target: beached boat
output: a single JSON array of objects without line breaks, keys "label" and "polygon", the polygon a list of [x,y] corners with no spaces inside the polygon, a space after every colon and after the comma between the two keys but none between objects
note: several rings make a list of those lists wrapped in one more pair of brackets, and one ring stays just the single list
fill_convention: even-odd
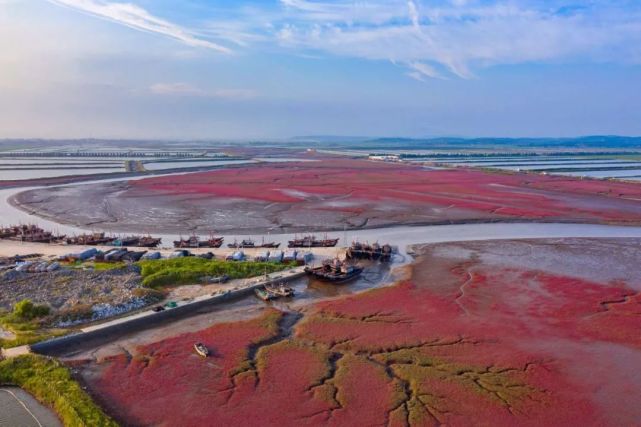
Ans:
[{"label": "beached boat", "polygon": [[234,242],[227,245],[230,248],[240,249],[243,248],[254,248],[256,247],[254,241],[248,239],[244,239],[239,243],[235,240]]},{"label": "beached boat", "polygon": [[264,241],[258,246],[253,240],[249,239],[243,239],[240,243],[235,240],[234,242],[227,245],[230,248],[240,249],[245,248],[278,248],[280,245],[280,243],[270,242],[265,243]]},{"label": "beached boat", "polygon": [[162,239],[161,238],[157,238],[150,236],[144,236],[139,239],[138,246],[141,247],[154,248],[158,246],[159,246],[162,241]]},{"label": "beached boat", "polygon": [[393,253],[392,245],[386,244],[381,245],[377,243],[372,244],[357,242],[352,242],[352,245],[347,249],[346,256],[347,259],[363,259],[378,260],[386,262],[391,260]]},{"label": "beached boat", "polygon": [[203,357],[207,357],[210,355],[210,351],[209,350],[204,344],[200,343],[195,343],[194,346],[195,351],[201,356]]},{"label": "beached boat", "polygon": [[224,239],[223,237],[211,237],[207,240],[201,240],[198,236],[194,235],[186,239],[181,239],[173,242],[175,248],[218,248],[222,246]]},{"label": "beached boat", "polygon": [[313,235],[305,236],[300,239],[296,239],[288,241],[288,248],[300,248],[323,247],[335,247],[339,240],[338,238],[334,239],[329,239],[327,238],[319,240]]},{"label": "beached boat", "polygon": [[118,238],[109,243],[110,246],[123,247],[133,246],[132,247],[138,246],[140,238],[137,236],[127,236]]},{"label": "beached boat", "polygon": [[329,261],[318,267],[306,267],[305,272],[309,275],[320,280],[338,284],[347,282],[359,277],[363,270],[361,267],[349,265],[344,261],[337,259]]},{"label": "beached boat", "polygon": [[67,238],[65,239],[65,243],[71,245],[88,245],[92,246],[101,245],[106,245],[116,240],[116,237],[105,236],[105,233],[93,233],[89,234],[84,234]]},{"label": "beached boat", "polygon": [[264,288],[255,288],[254,291],[257,297],[264,301],[268,301],[273,299],[275,298],[274,294],[273,294],[269,292]]},{"label": "beached boat", "polygon": [[294,289],[288,286],[287,287],[284,283],[280,283],[275,285],[265,286],[265,289],[269,292],[279,297],[293,297],[295,293]]}]

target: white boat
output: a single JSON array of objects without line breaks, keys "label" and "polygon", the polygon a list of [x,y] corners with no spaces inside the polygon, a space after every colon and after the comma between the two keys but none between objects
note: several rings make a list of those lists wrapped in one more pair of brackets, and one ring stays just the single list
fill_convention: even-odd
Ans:
[{"label": "white boat", "polygon": [[195,351],[201,356],[204,357],[208,357],[210,353],[209,349],[206,346],[201,343],[195,343],[194,346]]}]

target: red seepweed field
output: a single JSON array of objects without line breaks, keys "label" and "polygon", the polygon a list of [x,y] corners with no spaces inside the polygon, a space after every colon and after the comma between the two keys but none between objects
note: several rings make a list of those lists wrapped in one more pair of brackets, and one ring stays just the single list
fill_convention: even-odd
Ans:
[{"label": "red seepweed field", "polygon": [[[385,425],[397,426],[442,425],[636,425],[641,417],[641,339],[641,275],[633,269],[607,267],[615,260],[625,261],[641,257],[638,240],[612,242],[576,239],[564,241],[473,242],[425,246],[408,280],[393,286],[317,304],[298,314],[266,309],[262,317],[249,321],[215,325],[208,329],[142,346],[130,355],[124,354],[86,365],[89,387],[111,414],[124,423],[138,425]],[[194,341],[203,341],[213,352],[213,356],[203,360],[191,349]],[[604,265],[593,265],[588,261],[596,259]]]},{"label": "red seepweed field", "polygon": [[417,166],[344,159],[325,159],[314,162],[268,164],[168,177],[160,177],[131,182],[133,193],[176,195],[194,194],[292,205],[300,209],[317,209],[383,218],[386,209],[402,220],[404,215],[416,221],[431,222],[450,219],[501,219],[564,220],[638,223],[641,218],[641,186],[630,183],[592,180],[518,173],[501,173],[461,168],[455,169],[430,170]]},{"label": "red seepweed field", "polygon": [[480,222],[563,222],[629,224],[641,224],[641,184],[522,173],[493,172],[464,168],[436,169],[401,163],[389,163],[341,158],[315,157],[316,161],[253,164],[181,175],[161,176],[123,182],[40,188],[19,193],[12,198],[12,203],[38,215],[83,227],[100,224],[104,230],[157,230],[178,234],[186,232],[254,235],[270,233],[297,233],[384,227],[400,225],[441,224]]}]

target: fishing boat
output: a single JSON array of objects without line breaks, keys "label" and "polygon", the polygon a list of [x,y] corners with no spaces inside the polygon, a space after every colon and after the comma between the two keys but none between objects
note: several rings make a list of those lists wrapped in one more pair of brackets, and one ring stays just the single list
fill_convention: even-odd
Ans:
[{"label": "fishing boat", "polygon": [[377,243],[372,244],[357,242],[352,242],[351,246],[347,249],[346,256],[347,259],[363,259],[378,260],[386,262],[391,260],[393,253],[392,245],[386,244],[381,245]]},{"label": "fishing boat", "polygon": [[193,235],[187,239],[183,239],[181,238],[177,241],[173,242],[175,248],[218,248],[222,245],[224,238],[222,237],[211,237],[207,240],[201,240],[197,235]]},{"label": "fishing boat", "polygon": [[275,249],[280,247],[280,243],[273,242],[270,242],[266,243],[261,243],[261,245],[257,247],[262,248],[266,248]]},{"label": "fishing boat", "polygon": [[268,292],[272,293],[279,297],[293,297],[295,293],[294,289],[288,286],[287,286],[283,283],[279,283],[279,284],[267,286],[265,288]]},{"label": "fishing boat", "polygon": [[141,247],[154,248],[160,245],[160,244],[162,240],[161,238],[157,238],[150,236],[144,236],[139,239],[138,246]]},{"label": "fishing boat", "polygon": [[275,298],[274,294],[273,294],[269,292],[264,288],[256,288],[254,291],[257,297],[264,301],[268,301],[273,299]]},{"label": "fishing boat", "polygon": [[240,249],[243,248],[254,248],[256,247],[254,241],[253,241],[249,239],[244,239],[239,243],[235,240],[234,242],[227,245],[230,248]]},{"label": "fishing boat", "polygon": [[300,248],[323,247],[335,247],[340,239],[331,239],[327,238],[319,240],[313,235],[309,235],[302,238],[288,241],[288,248]]},{"label": "fishing boat", "polygon": [[200,343],[195,343],[194,346],[195,351],[201,356],[204,357],[208,357],[210,354],[210,352],[208,348],[203,344],[199,342]]},{"label": "fishing boat", "polygon": [[106,236],[105,233],[92,233],[90,234],[84,234],[67,238],[65,239],[65,243],[71,245],[88,245],[92,246],[101,245],[106,245],[112,242],[117,239],[114,237]]},{"label": "fishing boat", "polygon": [[363,271],[363,267],[349,265],[346,261],[342,261],[337,258],[336,259],[329,261],[318,267],[306,267],[305,272],[309,275],[320,280],[337,284],[348,282],[360,276]]},{"label": "fishing boat", "polygon": [[278,248],[280,245],[280,243],[270,242],[264,243],[264,239],[259,246],[253,240],[249,239],[244,239],[239,243],[235,240],[234,242],[227,245],[230,248],[240,249],[245,248]]},{"label": "fishing boat", "polygon": [[210,236],[210,238],[206,240],[202,241],[199,242],[197,247],[206,248],[219,248],[222,246],[224,239],[223,237],[218,237]]},{"label": "fishing boat", "polygon": [[138,246],[140,238],[136,236],[124,236],[126,237],[117,238],[108,244],[111,246],[122,247],[134,246]]}]

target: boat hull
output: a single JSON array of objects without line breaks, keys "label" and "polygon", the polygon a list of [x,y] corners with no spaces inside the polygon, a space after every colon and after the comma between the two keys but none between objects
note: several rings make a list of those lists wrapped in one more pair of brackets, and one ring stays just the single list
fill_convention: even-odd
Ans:
[{"label": "boat hull", "polygon": [[322,268],[312,269],[306,269],[306,273],[312,277],[321,281],[336,284],[340,284],[352,281],[359,277],[363,271],[363,269],[359,267],[355,267],[353,270],[347,273],[338,274],[334,273],[330,273],[322,271]]}]

